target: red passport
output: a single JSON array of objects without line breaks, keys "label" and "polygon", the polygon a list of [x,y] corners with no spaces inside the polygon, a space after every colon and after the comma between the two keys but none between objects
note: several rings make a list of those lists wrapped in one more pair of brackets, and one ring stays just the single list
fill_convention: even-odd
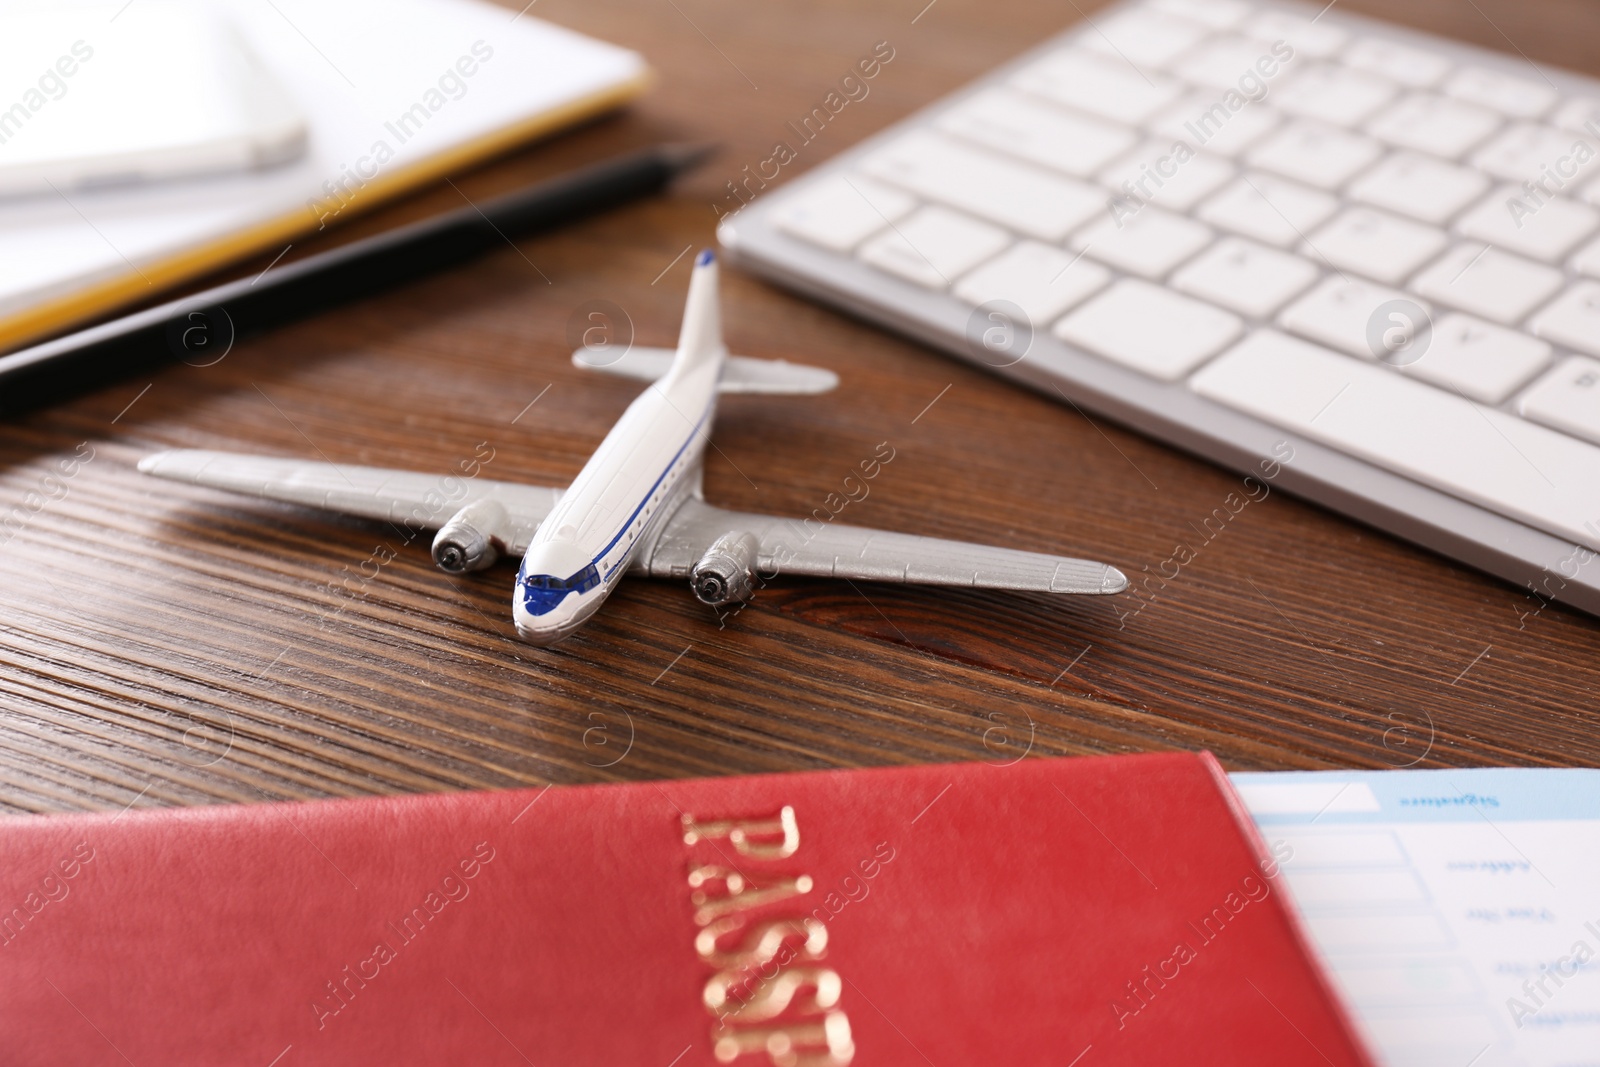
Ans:
[{"label": "red passport", "polygon": [[807,1065],[1047,1064],[1056,1067],[1168,1064],[1371,1065],[1297,927],[1278,870],[1211,756],[1177,754],[791,774],[589,787],[0,820],[0,1064],[298,1066],[311,1064]]}]

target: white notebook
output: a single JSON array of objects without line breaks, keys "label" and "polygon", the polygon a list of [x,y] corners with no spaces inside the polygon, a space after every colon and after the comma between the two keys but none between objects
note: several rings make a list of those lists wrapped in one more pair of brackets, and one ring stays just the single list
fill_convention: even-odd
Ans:
[{"label": "white notebook", "polygon": [[[253,253],[280,251],[302,236],[512,146],[618,105],[642,91],[649,73],[640,55],[479,0],[222,0],[218,4],[267,71],[296,102],[308,126],[306,149],[290,162],[213,176],[0,199],[0,350],[10,350]],[[12,130],[47,121],[73,97],[97,93],[96,75],[118,71],[118,43],[138,39],[128,28],[154,12],[162,0],[84,5],[72,38],[59,42],[72,75],[46,77],[48,92],[32,92],[49,71],[7,71],[0,120],[10,111]]]}]

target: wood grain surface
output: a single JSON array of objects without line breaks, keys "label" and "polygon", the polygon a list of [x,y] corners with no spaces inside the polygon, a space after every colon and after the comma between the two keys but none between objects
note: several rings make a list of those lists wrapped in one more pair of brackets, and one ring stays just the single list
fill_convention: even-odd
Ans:
[{"label": "wood grain surface", "polygon": [[[459,789],[913,762],[1209,747],[1234,769],[1600,763],[1600,624],[1278,492],[1242,511],[1153,597],[1087,600],[782,580],[723,627],[678,583],[627,581],[583,632],[551,651],[519,643],[508,618],[512,567],[451,579],[390,528],[158,482],[134,472],[140,456],[167,446],[220,448],[443,472],[488,441],[490,477],[564,486],[637,390],[569,366],[571,322],[588,301],[609,300],[625,311],[641,344],[672,342],[694,247],[710,243],[723,188],[881,40],[893,45],[895,60],[786,170],[796,174],[1055,32],[1096,5],[979,0],[752,3],[747,0],[543,0],[532,14],[641,50],[660,80],[637,106],[295,245],[292,258],[659,139],[716,139],[724,153],[668,196],[509,247],[464,268],[240,344],[214,367],[173,366],[0,429],[0,502],[21,518],[0,550],[0,807],[44,811]],[[724,402],[706,469],[707,497],[728,507],[805,515],[883,440],[897,453],[846,521],[1105,559],[1142,578],[1239,486],[1238,476],[729,271],[724,292],[730,347],[755,356],[792,358],[836,369],[843,387],[817,399],[734,397]],[[1345,0],[1341,6],[1543,61],[1600,74],[1600,8],[1573,0]]]}]

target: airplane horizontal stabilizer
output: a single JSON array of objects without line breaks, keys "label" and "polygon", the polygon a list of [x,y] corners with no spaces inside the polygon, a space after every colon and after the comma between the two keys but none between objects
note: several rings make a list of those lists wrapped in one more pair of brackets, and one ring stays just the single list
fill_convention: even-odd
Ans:
[{"label": "airplane horizontal stabilizer", "polygon": [[[825,369],[787,362],[731,355],[726,359],[718,391],[724,394],[815,395],[831,391],[839,384],[837,375]],[[652,382],[664,376],[671,366],[676,353],[672,349],[631,346],[625,349],[612,345],[581,348],[574,352],[573,362],[576,366],[617,376]]]}]

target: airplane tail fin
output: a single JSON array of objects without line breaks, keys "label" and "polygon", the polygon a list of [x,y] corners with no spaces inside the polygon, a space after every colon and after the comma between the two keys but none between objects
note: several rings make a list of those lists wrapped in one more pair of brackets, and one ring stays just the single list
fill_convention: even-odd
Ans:
[{"label": "airplane tail fin", "polygon": [[721,360],[727,357],[722,335],[718,267],[713,250],[707,248],[698,253],[690,283],[676,356],[679,363],[689,366],[698,366],[709,360]]},{"label": "airplane tail fin", "polygon": [[780,395],[817,395],[837,387],[839,377],[829,370],[785,362],[728,355],[721,332],[718,268],[713,251],[708,248],[698,254],[690,283],[678,345],[675,350],[637,346],[594,345],[580,348],[573,353],[574,365],[612,375],[653,382],[715,363],[718,369],[717,388],[720,393]]}]

